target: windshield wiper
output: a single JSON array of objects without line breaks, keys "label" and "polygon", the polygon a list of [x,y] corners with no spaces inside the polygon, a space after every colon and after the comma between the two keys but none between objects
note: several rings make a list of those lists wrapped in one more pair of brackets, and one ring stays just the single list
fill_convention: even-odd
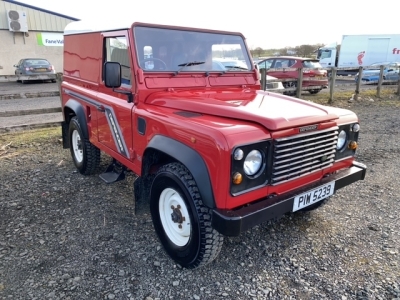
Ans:
[{"label": "windshield wiper", "polygon": [[225,66],[225,68],[229,69],[226,71],[230,71],[234,69],[243,70],[249,71],[247,68],[238,66]]},{"label": "windshield wiper", "polygon": [[176,75],[185,68],[185,67],[198,65],[206,63],[203,61],[190,61],[192,62],[183,63],[178,65],[180,68],[175,72],[175,76]]}]

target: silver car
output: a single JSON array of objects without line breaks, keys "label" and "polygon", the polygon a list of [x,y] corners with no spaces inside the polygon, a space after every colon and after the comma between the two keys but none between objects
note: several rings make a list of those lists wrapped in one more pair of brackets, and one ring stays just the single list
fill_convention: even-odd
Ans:
[{"label": "silver car", "polygon": [[45,59],[35,58],[26,58],[20,60],[14,67],[16,68],[15,73],[18,82],[24,83],[31,80],[42,80],[40,81],[48,80],[56,83],[56,72],[53,65],[51,65],[49,61]]}]

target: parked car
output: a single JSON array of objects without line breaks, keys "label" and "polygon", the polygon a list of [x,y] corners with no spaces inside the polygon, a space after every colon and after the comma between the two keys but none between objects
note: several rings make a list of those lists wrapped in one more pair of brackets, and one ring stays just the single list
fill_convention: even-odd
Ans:
[{"label": "parked car", "polygon": [[[398,80],[399,74],[400,62],[378,62],[373,64],[372,64],[365,69],[362,73],[362,77],[361,79],[362,81],[371,82],[377,82],[379,81],[380,71],[380,67],[384,65],[383,74],[383,79],[386,80]],[[358,81],[359,76],[358,72],[355,77],[355,81]]]},{"label": "parked car", "polygon": [[266,75],[266,90],[269,91],[274,92],[283,93],[285,89],[282,82],[277,78],[269,75]]},{"label": "parked car", "polygon": [[[302,88],[308,90],[311,94],[315,94],[328,87],[328,82],[327,71],[322,69],[322,67],[317,59],[289,56],[279,56],[277,57],[269,57],[257,62],[259,69],[266,69],[268,75],[284,80],[282,85],[286,88],[293,88],[297,87],[298,73],[298,68],[308,68],[303,71],[303,79]],[[284,94],[293,95],[297,92],[294,90],[292,91],[285,91]]]},{"label": "parked car", "polygon": [[389,70],[384,76],[384,79],[387,81],[391,81],[398,82],[399,80],[399,72],[400,68],[396,68],[398,69]]},{"label": "parked car", "polygon": [[46,59],[38,58],[27,58],[23,59],[13,66],[16,68],[15,73],[18,82],[24,83],[31,80],[49,80],[56,83],[56,74],[54,66]]}]

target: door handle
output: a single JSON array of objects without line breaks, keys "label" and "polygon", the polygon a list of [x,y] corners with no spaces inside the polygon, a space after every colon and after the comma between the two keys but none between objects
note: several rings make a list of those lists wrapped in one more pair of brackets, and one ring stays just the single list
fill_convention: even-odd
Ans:
[{"label": "door handle", "polygon": [[100,105],[96,107],[97,110],[101,112],[105,112],[105,109],[103,105]]}]

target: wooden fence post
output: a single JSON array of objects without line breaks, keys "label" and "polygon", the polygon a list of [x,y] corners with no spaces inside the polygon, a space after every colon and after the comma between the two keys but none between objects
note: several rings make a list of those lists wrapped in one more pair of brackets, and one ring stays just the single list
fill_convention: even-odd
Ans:
[{"label": "wooden fence post", "polygon": [[397,85],[398,83],[397,93],[396,93],[399,97],[400,95],[400,71],[399,73],[399,77],[398,81]]},{"label": "wooden fence post", "polygon": [[362,82],[363,67],[359,67],[358,80],[357,80],[355,93],[354,100],[358,100],[358,98],[360,90],[361,80]]},{"label": "wooden fence post", "polygon": [[377,90],[377,97],[380,98],[381,94],[381,88],[383,79],[383,75],[384,67],[382,64],[380,67],[380,72],[378,81]]},{"label": "wooden fence post", "polygon": [[329,98],[328,103],[332,103],[333,102],[333,98],[335,82],[336,79],[337,69],[338,68],[334,67],[331,69],[330,84],[330,94]]},{"label": "wooden fence post", "polygon": [[303,68],[298,68],[298,78],[296,88],[296,96],[297,98],[301,98],[302,87],[303,77]]},{"label": "wooden fence post", "polygon": [[266,89],[266,70],[267,69],[263,68],[260,70],[261,78],[261,88],[264,92]]}]

